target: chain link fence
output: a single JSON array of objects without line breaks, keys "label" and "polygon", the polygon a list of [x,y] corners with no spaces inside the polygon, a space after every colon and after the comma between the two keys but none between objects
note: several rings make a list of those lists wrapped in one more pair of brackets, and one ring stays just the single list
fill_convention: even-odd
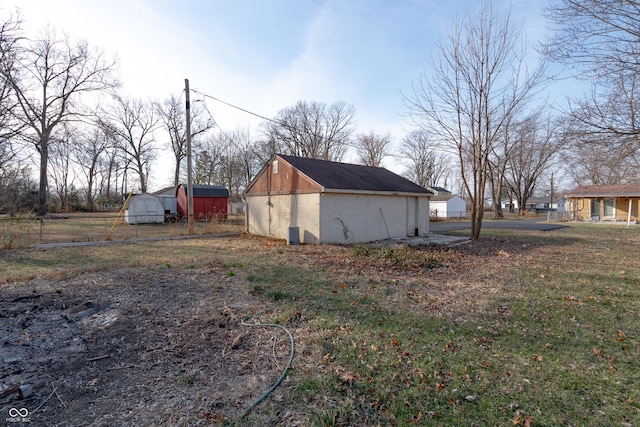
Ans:
[{"label": "chain link fence", "polygon": [[[137,224],[128,224],[123,217],[118,217],[116,213],[59,214],[42,217],[25,216],[21,217],[0,217],[0,249],[16,249],[33,247],[42,244],[81,242],[120,241],[143,239],[166,238],[189,235],[189,229],[186,219],[159,223],[146,223],[143,216],[137,215]],[[226,219],[208,218],[195,222],[195,233],[200,235],[239,232],[244,232],[244,216],[230,216]]]}]

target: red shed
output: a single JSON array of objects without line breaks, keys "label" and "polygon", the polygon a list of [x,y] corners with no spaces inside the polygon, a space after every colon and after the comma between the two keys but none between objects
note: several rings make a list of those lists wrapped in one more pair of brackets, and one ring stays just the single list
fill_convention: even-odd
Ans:
[{"label": "red shed", "polygon": [[[227,206],[229,194],[228,190],[224,187],[220,186],[200,185],[193,185],[193,194],[194,216],[195,220],[209,220],[213,218],[223,219],[227,219]],[[187,184],[180,184],[176,190],[177,211],[180,216],[187,217],[188,213]]]}]

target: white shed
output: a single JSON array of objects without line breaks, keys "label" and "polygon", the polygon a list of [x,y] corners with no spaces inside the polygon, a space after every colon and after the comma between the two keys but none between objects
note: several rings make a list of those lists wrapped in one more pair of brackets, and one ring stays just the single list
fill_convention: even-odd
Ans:
[{"label": "white shed", "polygon": [[244,193],[246,225],[248,233],[285,239],[290,242],[313,243],[355,243],[411,236],[423,236],[429,233],[429,197],[434,193],[386,169],[373,167],[276,154],[258,174]]},{"label": "white shed", "polygon": [[147,193],[133,194],[127,204],[124,215],[125,221],[129,224],[160,223],[164,223],[164,206],[158,197]]},{"label": "white shed", "polygon": [[460,196],[449,194],[447,195],[441,195],[433,196],[430,200],[430,215],[432,218],[441,219],[462,218],[466,217],[466,202]]}]

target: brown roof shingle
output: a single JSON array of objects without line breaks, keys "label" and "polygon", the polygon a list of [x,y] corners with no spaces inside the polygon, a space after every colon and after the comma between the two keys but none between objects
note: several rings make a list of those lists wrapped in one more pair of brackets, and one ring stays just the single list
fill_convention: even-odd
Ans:
[{"label": "brown roof shingle", "polygon": [[640,182],[635,183],[616,185],[598,185],[580,186],[573,190],[568,192],[566,196],[569,197],[640,197]]}]

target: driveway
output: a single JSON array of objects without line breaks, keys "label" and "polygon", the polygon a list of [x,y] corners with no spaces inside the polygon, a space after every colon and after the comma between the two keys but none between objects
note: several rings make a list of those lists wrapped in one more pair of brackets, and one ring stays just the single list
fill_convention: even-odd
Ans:
[{"label": "driveway", "polygon": [[[565,225],[556,223],[548,222],[540,218],[534,218],[532,219],[510,220],[484,220],[482,224],[482,228],[506,229],[523,230],[548,231],[568,227]],[[442,222],[429,222],[429,231],[435,233],[440,233],[455,230],[471,229],[471,221],[446,221]]]}]

